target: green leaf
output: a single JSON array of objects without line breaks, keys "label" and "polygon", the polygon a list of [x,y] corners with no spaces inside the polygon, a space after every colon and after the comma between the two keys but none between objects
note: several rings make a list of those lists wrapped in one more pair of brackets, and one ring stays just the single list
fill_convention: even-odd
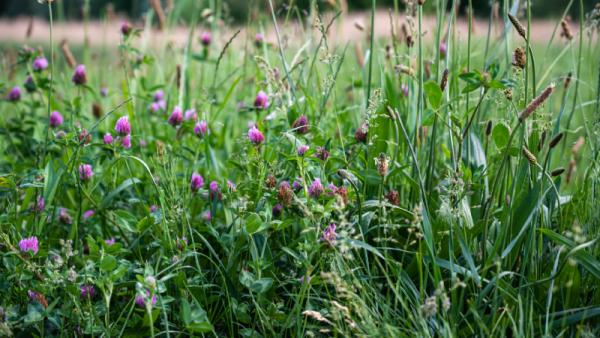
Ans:
[{"label": "green leaf", "polygon": [[116,268],[117,264],[117,261],[115,257],[110,255],[106,255],[108,256],[103,257],[100,263],[100,269],[106,272],[108,272],[112,271]]},{"label": "green leaf", "polygon": [[259,215],[255,213],[250,213],[246,218],[246,229],[249,234],[253,234],[259,231],[263,222]]},{"label": "green leaf", "polygon": [[498,148],[503,148],[507,146],[508,144],[509,139],[510,135],[510,131],[508,127],[505,123],[502,122],[495,125],[492,131],[492,137],[494,141],[494,142]]},{"label": "green leaf", "polygon": [[424,84],[424,90],[428,100],[431,106],[436,110],[439,108],[442,100],[442,92],[439,86],[436,82],[432,81],[429,81]]},{"label": "green leaf", "polygon": [[353,239],[347,239],[346,241],[350,246],[354,248],[363,249],[368,251],[383,259],[384,257],[376,248],[362,241]]},{"label": "green leaf", "polygon": [[101,208],[106,208],[109,204],[119,193],[133,185],[141,182],[139,179],[135,178],[129,178],[124,181],[115,189],[105,196],[101,203]]}]

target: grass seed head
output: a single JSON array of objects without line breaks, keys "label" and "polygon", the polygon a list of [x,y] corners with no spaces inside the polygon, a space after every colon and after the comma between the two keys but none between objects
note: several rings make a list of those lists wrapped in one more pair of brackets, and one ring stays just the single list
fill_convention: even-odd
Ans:
[{"label": "grass seed head", "polygon": [[510,20],[513,25],[513,26],[517,31],[520,36],[524,39],[526,39],[526,31],[525,29],[516,17],[515,17],[509,13],[508,14],[509,20]]},{"label": "grass seed head", "polygon": [[553,91],[554,89],[554,84],[552,83],[541,92],[536,98],[532,100],[520,114],[519,119],[521,122],[525,120],[546,101]]},{"label": "grass seed head", "polygon": [[523,145],[522,152],[523,154],[531,165],[535,165],[537,164],[537,160],[534,154],[533,154],[524,146]]}]

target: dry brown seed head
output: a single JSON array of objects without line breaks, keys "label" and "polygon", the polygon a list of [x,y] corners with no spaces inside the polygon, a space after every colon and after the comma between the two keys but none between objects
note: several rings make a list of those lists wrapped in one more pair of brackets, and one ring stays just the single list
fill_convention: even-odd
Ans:
[{"label": "dry brown seed head", "polygon": [[515,17],[509,13],[508,14],[509,19],[518,33],[522,38],[526,39],[526,33],[525,29],[516,17]]},{"label": "dry brown seed head", "polygon": [[531,165],[535,165],[537,164],[537,160],[535,156],[524,146],[523,145],[522,152],[523,154]]}]

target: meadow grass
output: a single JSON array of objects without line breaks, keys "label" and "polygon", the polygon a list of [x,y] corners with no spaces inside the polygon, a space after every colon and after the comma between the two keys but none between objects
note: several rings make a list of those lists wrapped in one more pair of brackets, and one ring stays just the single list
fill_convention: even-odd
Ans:
[{"label": "meadow grass", "polygon": [[[375,38],[366,27],[347,43],[330,42],[327,30],[345,17],[334,5],[327,20],[314,0],[306,13],[293,6],[282,7],[270,1],[245,27],[223,29],[214,18],[227,15],[218,0],[209,2],[209,12],[196,1],[182,1],[166,11],[166,29],[178,23],[178,15],[193,7],[187,45],[151,48],[154,12],[147,12],[144,25],[112,27],[124,31],[119,46],[71,46],[76,59],[86,70],[70,68],[52,34],[40,50],[4,43],[0,87],[6,98],[0,105],[0,223],[0,336],[227,336],[234,337],[329,336],[466,336],[515,337],[563,336],[590,337],[599,335],[600,295],[599,229],[600,51],[597,47],[599,7],[570,39],[561,35],[560,19],[552,41],[527,43],[531,24],[529,2],[498,8],[506,31],[499,35],[457,35],[454,2],[432,1],[438,25],[422,27],[422,6],[391,10],[391,38]],[[518,18],[525,35],[515,34],[508,12]],[[35,60],[46,54],[47,67]],[[578,1],[567,4],[583,9]]]}]

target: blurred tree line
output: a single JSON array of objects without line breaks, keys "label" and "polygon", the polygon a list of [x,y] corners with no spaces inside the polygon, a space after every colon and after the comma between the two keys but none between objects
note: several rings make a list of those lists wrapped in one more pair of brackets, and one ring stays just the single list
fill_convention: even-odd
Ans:
[{"label": "blurred tree line", "polygon": [[[84,17],[84,13],[89,13],[90,18],[100,18],[109,13],[114,13],[135,19],[141,17],[150,7],[149,0],[55,0],[56,20],[80,20]],[[230,19],[237,22],[244,22],[252,11],[263,11],[268,10],[268,0],[161,0],[164,6],[176,6],[185,10],[179,10],[181,19],[186,20],[191,16],[190,11],[185,9],[191,8],[200,1],[207,7],[216,6]],[[46,7],[35,0],[0,0],[0,17],[7,18],[22,16],[32,16],[47,17]],[[568,4],[570,0],[531,0],[532,8],[532,15],[539,17],[556,17],[561,15]],[[472,0],[475,15],[482,17],[488,16],[493,2],[499,3],[501,9],[504,1],[514,2],[514,0]],[[300,11],[308,8],[311,0],[272,0],[280,11],[284,11],[291,6],[297,7]],[[371,0],[345,0],[349,10],[362,10],[369,9],[371,5]],[[405,0],[377,0],[377,7],[393,7],[396,2],[403,9]],[[320,8],[332,8],[330,3],[338,3],[343,0],[316,0]],[[578,0],[574,0],[569,13],[573,19],[578,18]],[[584,7],[586,12],[590,11],[598,0],[584,0]],[[468,0],[457,0],[460,5],[460,12],[464,14],[468,5]],[[427,0],[425,10],[432,10],[435,0]],[[447,0],[447,6],[451,6],[452,0]],[[523,4],[527,0],[521,0]]]}]

